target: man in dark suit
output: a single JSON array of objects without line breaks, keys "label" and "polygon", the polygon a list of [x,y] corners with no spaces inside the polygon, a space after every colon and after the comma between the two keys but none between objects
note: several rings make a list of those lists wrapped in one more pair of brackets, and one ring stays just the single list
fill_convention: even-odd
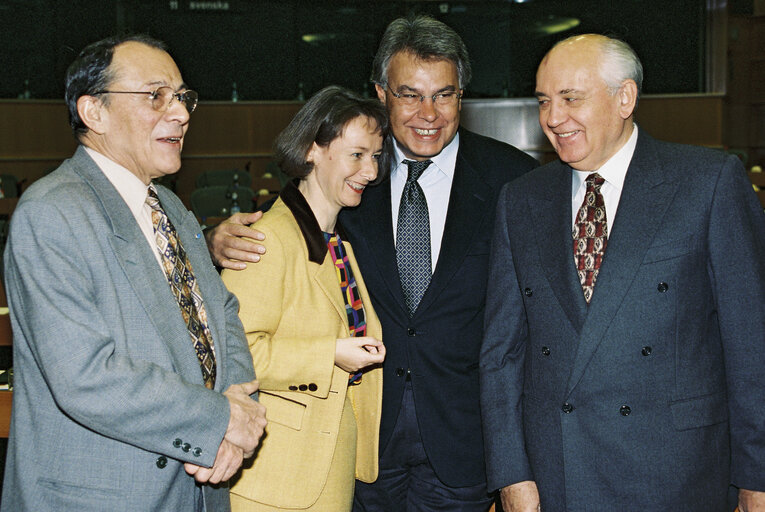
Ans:
[{"label": "man in dark suit", "polygon": [[747,512],[765,510],[765,379],[765,217],[738,159],[717,151],[656,141],[632,123],[642,80],[642,65],[628,44],[601,35],[571,37],[555,46],[541,62],[537,75],[540,124],[561,158],[507,185],[500,195],[492,252],[484,340],[481,352],[481,402],[490,490],[500,488],[505,511],[557,511],[594,510],[718,512],[738,507]]},{"label": "man in dark suit", "polygon": [[[500,186],[534,167],[537,161],[513,147],[459,128],[461,98],[471,74],[467,51],[461,39],[451,28],[427,16],[392,21],[384,34],[373,65],[373,77],[380,100],[385,103],[391,119],[393,162],[390,177],[378,186],[367,188],[360,207],[342,212],[340,219],[354,250],[382,325],[387,354],[384,366],[383,413],[380,436],[380,476],[375,484],[357,484],[354,511],[422,511],[439,510],[486,511],[492,504],[486,486],[479,406],[478,362],[494,207]],[[223,248],[211,250],[218,261],[227,259]],[[409,170],[418,166],[419,180],[408,180]],[[216,234],[222,240],[235,240],[224,228]],[[425,205],[424,214],[412,215],[412,209]],[[410,193],[420,197],[416,205],[410,202]]]}]

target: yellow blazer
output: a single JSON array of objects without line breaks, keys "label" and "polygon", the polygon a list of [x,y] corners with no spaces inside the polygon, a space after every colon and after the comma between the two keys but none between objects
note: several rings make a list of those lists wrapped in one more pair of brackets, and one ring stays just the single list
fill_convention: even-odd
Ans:
[{"label": "yellow blazer", "polygon": [[[266,235],[267,252],[259,263],[251,264],[243,271],[224,271],[222,277],[228,288],[240,300],[240,317],[246,332],[257,378],[260,383],[260,402],[266,406],[268,423],[265,436],[251,466],[243,470],[238,480],[232,481],[231,492],[271,506],[289,508],[307,508],[317,500],[325,484],[335,448],[346,392],[351,400],[357,425],[356,478],[369,483],[377,479],[378,467],[378,441],[382,402],[382,371],[379,367],[366,371],[359,385],[348,387],[349,374],[334,365],[336,339],[350,336],[347,317],[336,271],[317,222],[301,193],[291,183],[255,227]],[[349,244],[343,242],[364,305],[368,335],[382,340],[381,328]]]}]

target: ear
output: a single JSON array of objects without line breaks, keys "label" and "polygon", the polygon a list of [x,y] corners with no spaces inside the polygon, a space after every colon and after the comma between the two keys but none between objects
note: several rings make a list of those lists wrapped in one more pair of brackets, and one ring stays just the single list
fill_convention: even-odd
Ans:
[{"label": "ear", "polygon": [[83,122],[89,129],[98,134],[103,134],[105,130],[105,121],[108,116],[108,112],[103,108],[103,104],[100,99],[94,96],[84,95],[77,99],[77,112]]},{"label": "ear", "polygon": [[464,89],[459,89],[460,98],[458,100],[458,111],[461,111],[462,103],[462,98],[464,93]]},{"label": "ear", "polygon": [[636,105],[638,95],[637,86],[634,80],[628,79],[624,80],[617,94],[619,99],[619,112],[621,117],[626,120],[632,115]]},{"label": "ear", "polygon": [[384,104],[386,104],[386,99],[385,88],[381,86],[382,85],[376,83],[375,85],[375,89],[377,93],[378,99]]},{"label": "ear", "polygon": [[311,164],[315,166],[318,158],[320,158],[322,152],[322,148],[317,145],[316,142],[313,142],[306,156],[306,162]]}]

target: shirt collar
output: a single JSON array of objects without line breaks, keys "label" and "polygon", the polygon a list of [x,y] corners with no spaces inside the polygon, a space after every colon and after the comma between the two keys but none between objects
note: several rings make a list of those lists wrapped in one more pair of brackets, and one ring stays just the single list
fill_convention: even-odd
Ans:
[{"label": "shirt collar", "polygon": [[[459,133],[457,132],[452,140],[444,147],[440,153],[430,158],[433,163],[425,172],[424,175],[431,173],[434,168],[443,175],[452,178],[454,173],[459,145]],[[404,161],[409,159],[403,154],[397,142],[394,144],[395,158],[395,166],[391,174],[397,174],[402,172],[405,180],[408,173],[408,168]]]},{"label": "shirt collar", "polygon": [[144,206],[146,199],[148,190],[148,186],[144,183],[134,174],[126,168],[118,164],[104,155],[93,149],[88,147],[84,147],[85,150],[112,184],[123,199],[135,217],[137,218]]},{"label": "shirt collar", "polygon": [[572,189],[575,191],[582,187],[587,176],[595,172],[601,175],[605,181],[621,192],[623,186],[624,180],[636,146],[638,134],[638,126],[633,122],[633,131],[628,140],[621,149],[602,165],[599,169],[588,172],[573,170],[572,183]]}]

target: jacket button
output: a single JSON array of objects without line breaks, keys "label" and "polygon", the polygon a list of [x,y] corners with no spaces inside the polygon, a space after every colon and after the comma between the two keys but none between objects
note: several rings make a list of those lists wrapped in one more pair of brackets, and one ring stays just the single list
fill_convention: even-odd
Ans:
[{"label": "jacket button", "polygon": [[191,449],[191,445],[188,443],[184,443],[181,447],[182,451],[187,452]]},{"label": "jacket button", "polygon": [[182,444],[182,440],[180,438],[176,438],[173,442],[173,446],[176,448],[180,448]]},{"label": "jacket button", "polygon": [[167,464],[167,458],[164,456],[159,456],[156,461],[156,466],[161,469],[165,468]]},{"label": "jacket button", "polygon": [[299,384],[299,390],[302,391],[306,391],[308,388],[309,387],[305,384],[301,384],[300,386]]},{"label": "jacket button", "polygon": [[193,456],[197,457],[201,456],[202,452],[202,449],[199,447],[195,447],[192,452]]},{"label": "jacket button", "polygon": [[410,336],[411,337],[416,336],[416,330],[413,328],[408,328],[407,331],[408,336]]},{"label": "jacket button", "polygon": [[663,282],[660,282],[657,287],[657,290],[661,293],[663,293],[667,291],[669,287],[667,283]]},{"label": "jacket button", "polygon": [[405,372],[405,371],[402,367],[398,367],[397,369],[396,367],[395,373],[397,377],[401,377],[404,376]]},{"label": "jacket button", "polygon": [[290,385],[289,388],[289,390],[293,391],[297,391],[298,389],[298,387],[294,385]]},{"label": "jacket button", "polygon": [[567,402],[562,405],[562,411],[567,414],[573,412],[574,408],[570,403]]},{"label": "jacket button", "polygon": [[308,390],[314,392],[312,391],[316,391],[318,389],[316,384],[314,383],[310,383],[308,386]]},{"label": "jacket button", "polygon": [[532,289],[528,288],[525,288],[524,291],[525,296],[530,297],[534,294],[533,293]]},{"label": "jacket button", "polygon": [[652,347],[648,346],[646,346],[642,348],[641,352],[643,356],[647,356],[651,355],[652,351]]},{"label": "jacket button", "polygon": [[620,413],[622,416],[626,416],[630,415],[631,411],[631,409],[629,406],[625,405],[624,405],[620,407]]},{"label": "jacket button", "polygon": [[542,354],[545,356],[549,356],[551,352],[549,348],[545,346],[543,346],[542,349]]}]

